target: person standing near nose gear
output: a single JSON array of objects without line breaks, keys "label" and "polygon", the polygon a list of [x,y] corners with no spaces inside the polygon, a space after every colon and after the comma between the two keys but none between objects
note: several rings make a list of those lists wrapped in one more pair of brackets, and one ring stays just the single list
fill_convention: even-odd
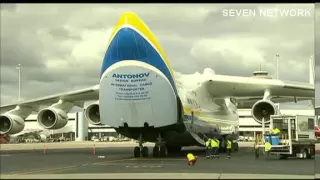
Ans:
[{"label": "person standing near nose gear", "polygon": [[231,157],[232,143],[232,141],[228,139],[227,140],[227,151],[228,155],[227,158],[230,159]]},{"label": "person standing near nose gear", "polygon": [[211,138],[209,138],[206,142],[206,159],[209,158],[210,158],[211,152]]},{"label": "person standing near nose gear", "polygon": [[265,144],[265,152],[267,156],[266,157],[268,158],[270,154],[271,146],[272,146],[270,142],[267,140]]},{"label": "person standing near nose gear", "polygon": [[220,148],[220,142],[216,137],[217,147],[216,154],[216,158],[219,158]]},{"label": "person standing near nose gear", "polygon": [[209,157],[214,158],[216,157],[216,153],[218,145],[216,141],[215,142],[215,138],[213,139],[211,139],[211,156]]}]

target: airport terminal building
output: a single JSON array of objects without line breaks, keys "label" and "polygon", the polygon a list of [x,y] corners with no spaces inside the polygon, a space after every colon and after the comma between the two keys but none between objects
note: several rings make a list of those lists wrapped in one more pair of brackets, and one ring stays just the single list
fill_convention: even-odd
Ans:
[{"label": "airport terminal building", "polygon": [[[76,140],[77,141],[90,140],[94,136],[100,138],[102,138],[106,136],[110,136],[119,137],[115,130],[109,126],[103,125],[105,126],[94,125],[88,124],[84,116],[80,113],[68,113],[69,120],[66,126],[63,128],[55,130],[44,130],[43,132],[48,136],[52,136],[61,138],[65,138],[72,141]],[[239,121],[239,127],[240,135],[246,139],[250,140],[251,139],[255,139],[257,133],[262,132],[262,126],[252,118],[251,109],[238,109]],[[38,123],[36,119],[37,115],[32,113],[26,120],[25,128],[23,132],[19,133],[20,134],[27,132],[38,131],[43,129]],[[282,115],[309,115],[313,116],[315,112],[312,110],[280,110]],[[320,124],[319,119],[316,123]]]}]

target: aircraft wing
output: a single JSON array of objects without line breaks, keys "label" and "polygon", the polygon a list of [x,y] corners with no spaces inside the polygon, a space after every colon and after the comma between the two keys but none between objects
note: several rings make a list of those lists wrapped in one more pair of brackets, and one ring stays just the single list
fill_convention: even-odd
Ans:
[{"label": "aircraft wing", "polygon": [[[257,101],[262,99],[262,95],[261,97],[238,97],[236,101],[237,101],[238,108],[250,108],[254,105],[253,104],[257,102]],[[275,103],[281,103],[296,102],[310,100],[310,98],[300,97],[272,97],[270,100]]]},{"label": "aircraft wing", "polygon": [[82,107],[84,101],[93,100],[97,100],[99,97],[99,85],[97,85],[92,87],[79,90],[62,93],[48,96],[30,100],[20,102],[1,106],[0,109],[1,114],[9,110],[13,109],[18,105],[21,107],[25,107],[32,108],[33,110],[37,111],[40,106],[46,105],[50,105],[59,101],[60,99],[65,100],[72,103],[76,106]]},{"label": "aircraft wing", "polygon": [[239,105],[245,107],[249,107],[254,104],[257,100],[261,100],[264,95],[267,89],[270,93],[270,97],[273,102],[291,102],[301,100],[313,100],[315,95],[315,89],[313,84],[297,82],[287,82],[279,80],[271,79],[267,79],[248,77],[227,76],[221,75],[216,75],[211,78],[204,83],[208,91],[212,96],[217,98],[222,97],[232,97],[236,98]]}]

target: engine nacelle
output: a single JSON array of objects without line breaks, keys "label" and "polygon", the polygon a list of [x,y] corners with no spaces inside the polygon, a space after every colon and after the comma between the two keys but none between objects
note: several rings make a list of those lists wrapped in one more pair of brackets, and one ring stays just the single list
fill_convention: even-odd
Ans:
[{"label": "engine nacelle", "polygon": [[46,108],[40,111],[37,117],[37,120],[38,122],[43,128],[48,129],[59,129],[65,126],[68,122],[68,117],[67,113],[60,109],[52,108],[54,107],[48,107],[50,108]]},{"label": "engine nacelle", "polygon": [[90,104],[84,111],[85,116],[87,121],[88,121],[89,124],[97,125],[101,124],[100,114],[99,105],[98,103],[92,103],[94,104]]},{"label": "engine nacelle", "polygon": [[24,119],[19,116],[11,114],[3,114],[1,115],[0,116],[0,133],[3,134],[15,134],[20,132],[24,129],[25,125]]},{"label": "engine nacelle", "polygon": [[277,110],[273,102],[266,100],[259,100],[253,105],[252,110],[252,115],[256,122],[260,123],[261,125],[262,121],[262,118],[264,118],[265,123],[268,123],[270,121],[270,117],[271,115],[275,115],[277,112]]}]

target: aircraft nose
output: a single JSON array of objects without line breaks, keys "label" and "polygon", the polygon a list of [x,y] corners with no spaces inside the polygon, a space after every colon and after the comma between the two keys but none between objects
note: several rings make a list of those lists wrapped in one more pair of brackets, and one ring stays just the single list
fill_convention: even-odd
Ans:
[{"label": "aircraft nose", "polygon": [[108,50],[107,55],[109,55],[108,59],[111,59],[115,61],[126,60],[141,60],[147,57],[148,56],[148,52],[153,51],[152,47],[150,45],[146,44],[146,41],[142,39],[143,37],[138,33],[134,30],[130,28],[122,28],[117,34],[114,38],[110,45]]}]

